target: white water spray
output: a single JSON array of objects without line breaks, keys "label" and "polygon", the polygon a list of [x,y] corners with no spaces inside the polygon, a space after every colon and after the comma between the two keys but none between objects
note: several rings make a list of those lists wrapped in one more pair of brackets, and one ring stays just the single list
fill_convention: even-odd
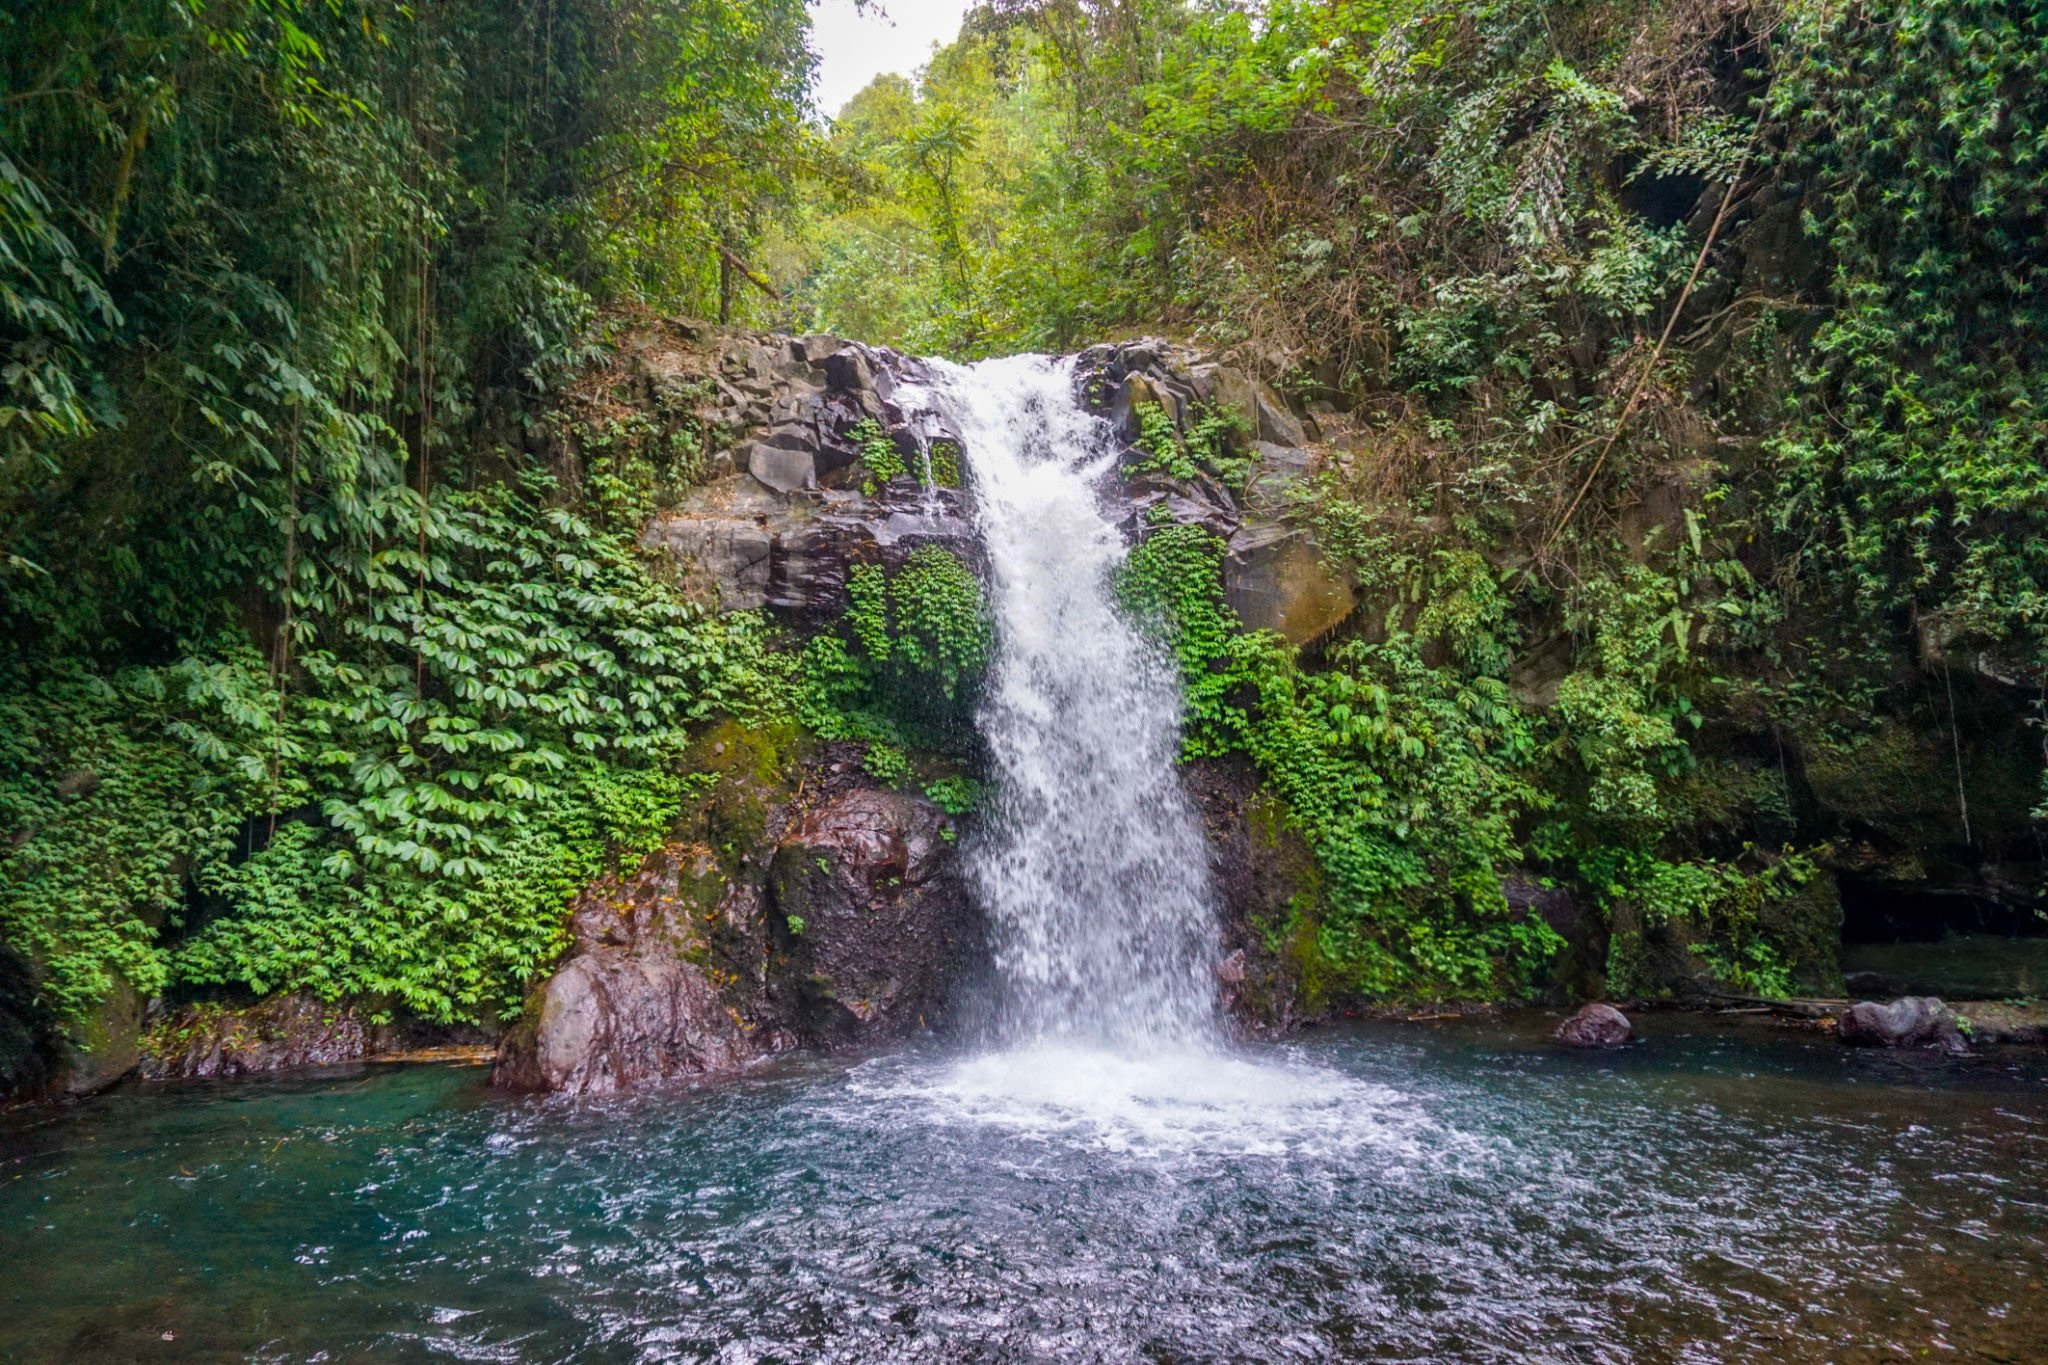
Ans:
[{"label": "white water spray", "polygon": [[1180,695],[1173,665],[1117,611],[1115,578],[1128,549],[1105,513],[1100,486],[1113,470],[1119,446],[1112,427],[1079,406],[1071,361],[1021,355],[964,367],[938,362],[925,395],[962,436],[987,561],[998,648],[980,719],[997,777],[987,835],[970,859],[971,876],[994,928],[1008,1023],[1019,1041],[1055,1039],[1109,1045],[1126,1052],[1181,1048],[1212,1038],[1214,922],[1205,841],[1174,768],[1180,740]]}]

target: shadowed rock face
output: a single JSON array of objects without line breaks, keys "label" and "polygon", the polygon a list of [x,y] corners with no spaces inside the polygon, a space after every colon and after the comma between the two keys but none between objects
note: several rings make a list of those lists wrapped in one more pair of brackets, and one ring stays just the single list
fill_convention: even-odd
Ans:
[{"label": "shadowed rock face", "polygon": [[270,998],[243,1009],[187,1008],[158,1023],[146,1037],[140,1073],[149,1079],[234,1077],[304,1066],[358,1061],[372,1050],[371,1031],[353,1008],[326,1003],[308,995],[290,994]]}]

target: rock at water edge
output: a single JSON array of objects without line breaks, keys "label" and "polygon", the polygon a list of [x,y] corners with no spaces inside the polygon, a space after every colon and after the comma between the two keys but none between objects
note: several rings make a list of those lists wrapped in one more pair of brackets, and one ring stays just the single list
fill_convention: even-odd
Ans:
[{"label": "rock at water edge", "polygon": [[1632,1037],[1632,1026],[1627,1017],[1614,1007],[1605,1003],[1593,1002],[1585,1005],[1576,1013],[1559,1025],[1554,1034],[1556,1040],[1568,1046],[1582,1048],[1612,1047],[1627,1043]]},{"label": "rock at water edge", "polygon": [[1938,997],[1903,997],[1887,1005],[1871,1001],[1856,1002],[1837,1018],[1837,1033],[1842,1042],[1856,1046],[1911,1047],[1939,1047],[1951,1051],[1966,1051],[1967,1042],[1956,1014]]}]

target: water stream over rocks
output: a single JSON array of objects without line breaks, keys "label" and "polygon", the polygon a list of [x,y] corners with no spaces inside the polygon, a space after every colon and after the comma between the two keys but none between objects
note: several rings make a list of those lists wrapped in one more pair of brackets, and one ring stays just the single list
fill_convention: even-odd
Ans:
[{"label": "water stream over rocks", "polygon": [[112,1093],[73,1110],[0,1117],[0,1358],[35,1360],[976,1361],[1832,1361],[2036,1359],[2048,1334],[2048,1064],[2038,1052],[1967,1058],[1859,1053],[1750,1020],[1660,1019],[1643,1045],[1592,1057],[1550,1044],[1554,1016],[1326,1030],[1289,1045],[1231,1043],[1216,1022],[1216,907],[1200,825],[1175,771],[1180,715],[1171,665],[1116,608],[1115,578],[1127,549],[1101,495],[1117,453],[1113,432],[1079,406],[1067,363],[1022,356],[963,368],[935,363],[903,400],[929,406],[964,443],[998,646],[980,720],[994,765],[993,804],[966,871],[991,923],[1001,999],[992,1038],[777,1060],[703,1089],[541,1100],[488,1092],[479,1073],[421,1066]]},{"label": "water stream over rocks", "polygon": [[1189,1046],[1209,1038],[1214,991],[1208,963],[1216,939],[1205,842],[1174,768],[1180,740],[1179,689],[1171,663],[1117,612],[1114,580],[1128,547],[1103,510],[1099,486],[1114,470],[1121,442],[1109,424],[1080,408],[1070,363],[1024,355],[963,367],[937,363],[929,395],[965,442],[998,644],[993,674],[979,721],[996,768],[988,833],[969,857],[973,882],[998,934],[997,959],[1014,1038],[1083,1040],[1128,1053]]}]

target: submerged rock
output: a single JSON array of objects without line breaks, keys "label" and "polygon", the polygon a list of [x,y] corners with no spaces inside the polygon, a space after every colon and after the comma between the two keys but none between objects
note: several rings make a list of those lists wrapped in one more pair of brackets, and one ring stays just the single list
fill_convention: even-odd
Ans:
[{"label": "submerged rock", "polygon": [[1861,1046],[1906,1047],[1939,1047],[1949,1051],[1967,1051],[1967,1041],[1957,1015],[1942,1001],[1936,997],[1906,996],[1887,1005],[1865,1000],[1852,1005],[1837,1018],[1838,1037],[1846,1044]]},{"label": "submerged rock", "polygon": [[1589,1002],[1560,1024],[1553,1035],[1556,1040],[1568,1046],[1579,1048],[1596,1048],[1618,1046],[1632,1040],[1632,1026],[1627,1017],[1613,1006],[1599,1002]]}]

